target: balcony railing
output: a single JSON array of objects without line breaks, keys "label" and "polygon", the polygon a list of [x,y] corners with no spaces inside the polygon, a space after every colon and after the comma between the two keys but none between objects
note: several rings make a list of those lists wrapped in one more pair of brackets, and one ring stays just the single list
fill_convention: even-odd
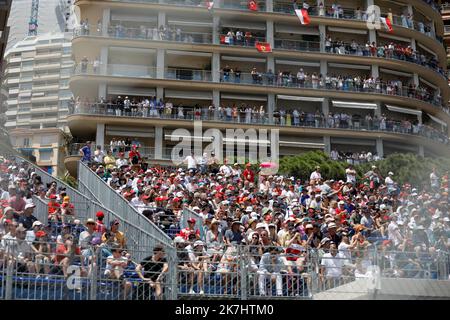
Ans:
[{"label": "balcony railing", "polygon": [[[297,80],[296,76],[284,74],[279,76],[274,74],[257,72],[251,73],[240,72],[231,74],[224,73],[220,71],[215,71],[217,76],[221,83],[230,83],[244,85],[264,86],[318,90],[322,91],[353,92],[394,96],[400,96],[427,102],[443,109],[442,104],[441,97],[437,95],[433,96],[424,89],[414,89],[413,87],[399,86],[391,81],[390,83],[378,82],[364,83],[363,79],[354,81],[353,77],[338,79],[329,83],[325,83],[325,78],[308,81],[304,83]],[[165,68],[164,74],[161,78],[172,80],[186,80],[208,82],[212,82],[213,75],[214,71],[177,68]],[[102,71],[100,67],[96,67],[90,63],[81,63],[75,67],[74,74],[79,75],[85,74],[90,75],[124,76],[125,75],[113,73],[110,65],[107,66],[107,72]],[[158,69],[151,67],[152,72],[146,77],[151,79]],[[134,77],[131,68],[126,77]],[[136,77],[142,77],[140,71],[138,71]],[[138,65],[132,67],[138,69]],[[145,65],[141,68],[147,68]]]},{"label": "balcony railing", "polygon": [[[172,120],[189,121],[197,120],[218,122],[246,124],[251,125],[274,125],[284,127],[302,127],[322,129],[345,130],[379,132],[386,132],[400,134],[406,134],[420,136],[442,144],[449,145],[449,139],[447,135],[429,126],[425,125],[417,126],[407,122],[390,119],[386,120],[383,125],[379,118],[368,122],[360,115],[352,115],[349,120],[342,120],[338,122],[332,121],[318,114],[311,114],[299,113],[297,117],[293,114],[280,113],[278,110],[271,116],[267,112],[252,111],[251,113],[241,110],[230,115],[224,109],[220,110],[210,110],[206,108],[182,108],[184,109],[174,108],[154,109],[146,108],[139,104],[131,105],[129,109],[116,105],[112,103],[77,103],[71,111],[72,114],[81,114],[100,115],[116,117],[153,118]],[[141,154],[152,154],[150,149],[141,149]]]},{"label": "balcony railing", "polygon": [[[340,14],[333,11],[331,6],[325,6],[324,8],[320,8],[317,6],[310,6],[308,10],[310,16],[318,16],[327,18],[366,21],[367,17],[365,7],[358,11],[354,8],[342,8]],[[165,4],[196,7],[203,7],[206,9],[205,1],[201,0],[114,0],[112,1],[139,3]],[[392,23],[395,25],[406,27],[423,33],[430,37],[442,43],[442,39],[436,37],[429,27],[429,32],[425,32],[424,27],[419,21],[407,20],[404,19],[400,16],[393,15],[393,19]],[[214,4],[214,8],[219,9],[232,9],[242,11],[249,11],[247,1],[243,0],[223,0],[220,6],[216,3]],[[273,1],[273,12],[278,13],[295,14],[292,1],[282,1]],[[258,11],[262,12],[266,12],[265,1],[257,1],[258,5]],[[383,12],[381,16],[387,16],[388,12]],[[298,6],[303,5],[299,2]]]},{"label": "balcony railing", "polygon": [[[211,33],[185,32],[162,32],[154,28],[136,28],[116,27],[109,27],[108,37],[123,39],[162,41],[185,43],[213,44],[213,37]],[[274,48],[278,50],[283,50],[309,52],[320,52],[320,42],[314,41],[306,41],[287,39],[274,39]],[[240,39],[233,38],[226,35],[220,35],[219,40],[221,45],[233,46],[254,47],[257,41],[263,42],[267,41],[265,37],[254,37],[246,39],[243,37]],[[377,56],[380,58],[395,59],[422,65],[435,71],[445,78],[448,78],[443,69],[434,64],[422,61],[419,57],[413,58],[407,58],[403,55],[392,54],[392,55]],[[90,27],[88,32],[84,27],[74,28],[74,36],[97,36],[102,37],[102,32],[96,27]],[[346,50],[340,54],[351,55],[364,56],[364,52],[360,50],[351,51],[351,44],[345,43]],[[363,47],[361,44],[359,47]]]}]

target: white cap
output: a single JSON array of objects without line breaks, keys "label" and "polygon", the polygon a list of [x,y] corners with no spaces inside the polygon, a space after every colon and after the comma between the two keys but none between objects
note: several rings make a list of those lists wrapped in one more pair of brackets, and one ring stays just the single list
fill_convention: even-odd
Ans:
[{"label": "white cap", "polygon": [[252,206],[248,206],[245,210],[247,212],[252,212],[253,210]]},{"label": "white cap", "polygon": [[30,203],[25,205],[25,210],[30,208],[34,208],[37,206],[33,203]]},{"label": "white cap", "polygon": [[201,240],[197,240],[196,242],[195,240],[193,247],[202,246],[204,246],[204,244]]},{"label": "white cap", "polygon": [[179,236],[178,236],[174,238],[174,243],[184,243],[185,241],[183,237]]},{"label": "white cap", "polygon": [[394,173],[390,171],[388,174],[389,175],[394,175]]},{"label": "white cap", "polygon": [[256,229],[261,228],[265,228],[265,224],[261,223],[259,223],[256,225]]}]

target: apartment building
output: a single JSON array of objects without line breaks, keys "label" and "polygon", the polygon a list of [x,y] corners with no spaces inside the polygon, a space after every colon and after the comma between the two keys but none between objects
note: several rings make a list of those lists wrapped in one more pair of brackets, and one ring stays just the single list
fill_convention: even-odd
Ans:
[{"label": "apartment building", "polygon": [[[281,156],[298,154],[310,150],[377,153],[381,157],[396,152],[412,152],[428,156],[449,155],[447,127],[450,119],[447,103],[450,94],[446,74],[446,52],[443,46],[444,24],[437,6],[430,1],[418,0],[383,1],[379,0],[323,0],[297,1],[299,7],[305,3],[311,23],[303,25],[295,14],[293,1],[279,0],[257,1],[257,10],[250,10],[249,2],[242,0],[215,0],[212,8],[207,8],[203,0],[79,0],[74,2],[80,9],[80,28],[76,29],[72,43],[74,58],[77,64],[69,86],[80,100],[68,120],[70,130],[80,141],[93,140],[98,145],[109,145],[111,140],[128,138],[139,142],[149,157],[160,161],[168,159],[175,144],[172,133],[176,128],[183,128],[205,145],[212,140],[194,132],[194,119],[203,119],[203,130],[218,128],[224,132],[228,129],[279,129],[279,152]],[[382,26],[368,27],[366,8],[372,5],[379,6],[382,17],[387,17],[393,23],[391,32]],[[149,97],[163,101],[169,108],[148,113],[140,102]],[[123,99],[132,101],[131,111],[123,110]],[[257,50],[258,42],[265,46],[267,50]]]},{"label": "apartment building", "polygon": [[38,165],[44,167],[50,172],[56,175],[64,172],[64,156],[60,147],[63,145],[64,137],[69,132],[66,120],[72,95],[69,86],[69,80],[73,67],[73,62],[71,58],[71,34],[57,33],[50,33],[43,35],[26,37],[7,52],[5,56],[5,73],[3,85],[8,95],[5,127],[9,132],[12,145],[24,154],[35,156]]}]

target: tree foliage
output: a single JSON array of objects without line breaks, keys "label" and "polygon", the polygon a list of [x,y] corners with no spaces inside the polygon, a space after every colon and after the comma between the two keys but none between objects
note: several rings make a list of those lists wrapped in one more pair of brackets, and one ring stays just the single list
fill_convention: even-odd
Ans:
[{"label": "tree foliage", "polygon": [[[407,182],[418,187],[424,183],[429,183],[429,175],[435,166],[439,176],[450,170],[450,159],[444,158],[426,158],[410,153],[397,153],[391,155],[380,161],[356,165],[354,165],[360,179],[366,172],[370,170],[372,165],[376,165],[384,178],[390,170],[394,173],[394,179],[397,183],[402,184]],[[308,179],[311,173],[318,164],[321,168],[321,175],[326,179],[345,179],[345,170],[348,165],[345,161],[333,161],[326,153],[319,151],[312,151],[297,156],[285,157],[280,160],[280,173],[285,175],[294,176],[304,180]]]}]

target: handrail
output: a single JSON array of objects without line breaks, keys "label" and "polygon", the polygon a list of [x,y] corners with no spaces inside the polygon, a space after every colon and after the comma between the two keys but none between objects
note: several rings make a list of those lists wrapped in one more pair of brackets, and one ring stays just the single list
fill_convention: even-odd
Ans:
[{"label": "handrail", "polygon": [[157,236],[158,236],[159,240],[167,246],[172,247],[171,239],[152,222],[139,212],[120,195],[108,185],[84,163],[80,161],[79,163],[78,178],[80,185],[86,193],[88,192],[97,198],[102,205],[109,209],[122,215],[124,220],[136,225],[140,226]]}]

